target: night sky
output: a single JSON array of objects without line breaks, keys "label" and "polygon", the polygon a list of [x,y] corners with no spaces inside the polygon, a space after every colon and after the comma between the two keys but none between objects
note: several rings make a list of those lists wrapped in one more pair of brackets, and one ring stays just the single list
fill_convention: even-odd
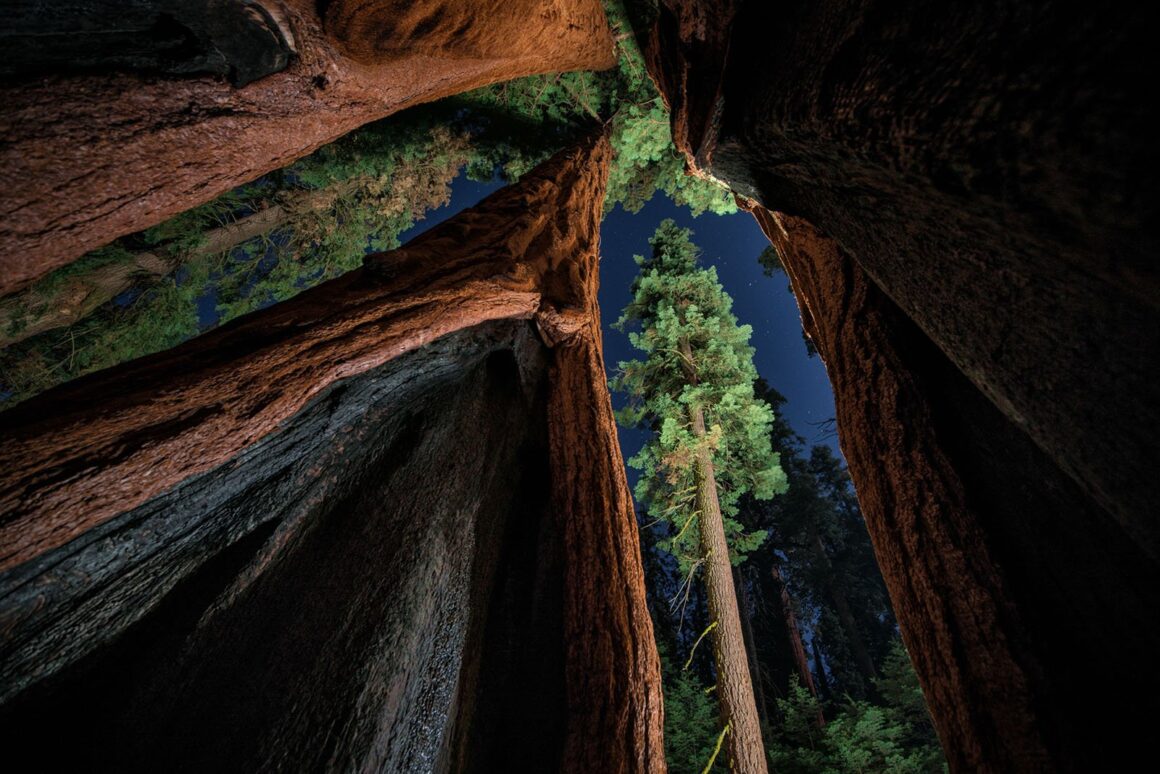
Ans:
[{"label": "night sky", "polygon": [[[619,362],[637,357],[626,336],[610,328],[630,299],[629,287],[638,270],[632,255],[649,253],[649,239],[662,219],[671,217],[681,226],[693,228],[693,241],[703,250],[702,265],[716,265],[720,281],[734,300],[734,311],[740,322],[753,326],[756,370],[788,400],[783,410],[792,427],[811,444],[826,443],[839,453],[836,437],[821,430],[818,425],[835,416],[831,389],[820,358],[808,356],[801,336],[800,317],[784,273],[766,277],[756,258],[769,243],[750,214],[742,212],[728,216],[708,214],[695,218],[659,193],[637,215],[629,214],[619,207],[604,220],[601,238],[601,284],[599,298],[603,319],[605,365],[610,377]],[[461,176],[453,183],[451,204],[430,213],[401,237],[403,243],[473,204],[503,185],[499,180],[479,184]],[[638,450],[646,435],[642,431],[621,431],[621,443],[626,460]],[[620,407],[623,397],[613,394],[614,407]]]}]

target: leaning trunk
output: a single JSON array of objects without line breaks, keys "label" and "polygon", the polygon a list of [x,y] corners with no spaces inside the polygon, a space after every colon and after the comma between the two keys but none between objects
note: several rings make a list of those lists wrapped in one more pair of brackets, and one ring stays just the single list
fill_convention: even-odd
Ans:
[{"label": "leaning trunk", "polygon": [[[702,443],[696,460],[695,471],[701,547],[705,555],[705,575],[710,617],[716,624],[714,637],[717,690],[723,723],[727,725],[727,750],[731,772],[767,772],[767,767],[752,683],[750,677],[737,602],[733,587],[732,574],[710,449]],[[691,411],[694,436],[702,439],[706,434],[703,410],[696,408]]]},{"label": "leaning trunk", "polygon": [[131,288],[156,282],[183,266],[227,252],[251,240],[285,227],[296,213],[317,210],[354,191],[362,180],[355,179],[320,189],[302,191],[290,194],[284,203],[271,205],[225,225],[206,231],[200,245],[184,253],[162,249],[155,252],[138,252],[125,260],[72,274],[65,282],[45,282],[0,300],[0,348],[8,347],[42,333],[76,324]]},{"label": "leaning trunk", "polygon": [[[771,574],[778,597],[778,605],[781,611],[788,642],[796,670],[802,684],[813,696],[818,697],[818,690],[808,664],[808,660],[789,591],[781,575],[777,562],[775,561],[771,568]],[[824,716],[819,709],[815,722],[819,729],[825,726]],[[818,661],[819,669],[821,663],[819,657]]]}]

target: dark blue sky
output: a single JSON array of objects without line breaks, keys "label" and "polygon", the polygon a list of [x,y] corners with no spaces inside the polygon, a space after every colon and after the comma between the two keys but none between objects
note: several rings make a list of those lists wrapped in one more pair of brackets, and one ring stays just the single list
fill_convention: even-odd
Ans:
[{"label": "dark blue sky", "polygon": [[[734,300],[734,311],[740,322],[752,325],[757,371],[788,400],[783,410],[792,427],[811,444],[826,443],[839,453],[836,436],[823,437],[817,425],[835,416],[831,388],[820,359],[808,357],[801,335],[800,317],[784,273],[766,277],[756,258],[769,243],[750,214],[742,212],[728,216],[705,215],[695,218],[662,195],[656,195],[638,214],[629,214],[618,206],[604,221],[601,237],[601,283],[599,301],[602,309],[606,371],[611,375],[619,362],[637,357],[626,336],[610,328],[630,299],[629,287],[638,270],[632,255],[649,253],[648,241],[663,218],[673,218],[679,225],[694,229],[693,240],[703,251],[702,264],[716,266],[721,283]],[[401,237],[403,243],[478,201],[501,186],[502,182],[476,183],[461,175],[452,185],[452,203],[431,213]],[[638,450],[645,436],[638,431],[621,431],[621,443],[626,459]],[[613,394],[614,406],[620,407],[622,398]]]}]

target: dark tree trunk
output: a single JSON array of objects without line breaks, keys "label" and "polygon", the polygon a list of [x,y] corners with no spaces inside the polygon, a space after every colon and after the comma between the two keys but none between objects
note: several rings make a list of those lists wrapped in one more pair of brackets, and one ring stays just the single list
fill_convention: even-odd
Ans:
[{"label": "dark tree trunk", "polygon": [[817,695],[823,700],[828,701],[833,699],[832,694],[826,674],[821,652],[820,647],[816,638],[811,640],[811,648],[813,655],[816,669],[817,683],[819,689]]},{"label": "dark tree trunk", "polygon": [[[1131,718],[1104,719],[1090,716],[1090,707],[1117,695],[1118,701],[1155,704],[1154,675],[1137,669],[1093,684],[1080,666],[1115,648],[1128,648],[1132,664],[1149,663],[1146,653],[1160,647],[1160,630],[1145,590],[1160,583],[1155,565],[947,361],[834,243],[802,219],[758,209],[754,213],[781,256],[800,302],[804,328],[814,341],[834,385],[842,445],[898,620],[951,765],[957,770],[1053,768],[1081,771],[1088,762],[1124,754],[1142,728]],[[1076,615],[1100,625],[1076,627]]]},{"label": "dark tree trunk", "polygon": [[837,578],[821,537],[815,531],[814,540],[814,548],[819,561],[824,565],[827,579],[827,592],[833,605],[841,626],[854,658],[856,667],[866,682],[866,690],[873,690],[872,680],[877,676],[876,671],[842,585]]},{"label": "dark tree trunk", "polygon": [[[777,605],[783,620],[788,642],[797,674],[803,686],[807,688],[812,695],[818,696],[818,690],[809,667],[808,660],[789,590],[782,577],[776,560],[771,567],[771,575],[777,600]],[[824,719],[819,712],[818,721],[819,728],[824,725]],[[820,671],[821,663],[819,658],[818,665]]]},{"label": "dark tree trunk", "polygon": [[[1160,338],[1155,121],[1135,84],[1158,66],[1146,11],[1137,5],[1079,6],[1049,1],[994,7],[929,2],[794,2],[779,4],[664,0],[645,50],[650,69],[674,110],[673,139],[697,167],[779,214],[756,211],[793,281],[804,321],[834,384],[842,442],[891,598],[954,770],[1106,769],[1147,754],[1145,725],[1160,694],[1159,622],[1140,589],[1157,587],[1160,529],[1153,515],[1160,492],[1152,458],[1160,427],[1160,382],[1152,373]],[[1091,706],[1135,705],[1144,697],[1148,711],[1093,718]],[[1102,664],[1099,681],[1084,674],[1084,664]],[[1136,655],[1107,661],[1120,646]]]}]

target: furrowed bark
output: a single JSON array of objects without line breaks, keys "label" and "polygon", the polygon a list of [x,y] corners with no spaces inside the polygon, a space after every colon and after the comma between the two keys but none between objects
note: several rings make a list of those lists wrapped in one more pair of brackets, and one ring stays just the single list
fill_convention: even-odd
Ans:
[{"label": "furrowed bark", "polygon": [[[1127,756],[1140,727],[1131,719],[1089,718],[1085,708],[1114,694],[1122,701],[1154,701],[1152,676],[1138,670],[1089,684],[1080,665],[1098,658],[1115,644],[1142,655],[1160,643],[1160,632],[1146,591],[1157,582],[1157,568],[1122,530],[1081,496],[1077,487],[981,395],[868,278],[839,246],[803,219],[754,207],[755,217],[781,256],[801,307],[803,326],[825,362],[834,389],[842,446],[898,620],[953,771],[1083,770],[1101,758]],[[1101,626],[1076,626],[1076,615],[1098,617]],[[1119,610],[1111,619],[1099,611]]]},{"label": "furrowed bark", "polygon": [[564,153],[541,166],[518,185],[503,190],[396,251],[368,257],[365,267],[179,347],[67,384],[0,415],[8,439],[0,450],[4,471],[0,491],[0,568],[9,568],[61,544],[194,475],[215,468],[273,430],[327,386],[378,365],[455,330],[498,319],[531,318],[539,308],[542,290],[563,283],[549,276],[556,267],[566,265],[575,244],[567,235],[566,225],[540,215],[539,202],[557,202],[568,193],[555,182],[562,166],[580,162]]},{"label": "furrowed bark", "polygon": [[[664,770],[659,664],[648,620],[637,534],[604,375],[596,294],[599,225],[610,151],[606,138],[595,136],[394,253],[371,256],[363,269],[168,352],[48,392],[2,417],[26,459],[0,486],[5,512],[24,511],[2,525],[9,566],[0,573],[0,717],[18,740],[50,714],[86,744],[50,751],[53,762],[110,769],[216,770],[225,766],[416,770],[446,767],[487,772],[503,761],[533,770],[653,772]],[[529,742],[527,708],[533,707],[543,736]]]},{"label": "furrowed bark", "polygon": [[[695,467],[701,548],[705,556],[705,579],[710,617],[717,625],[713,633],[715,660],[717,675],[716,694],[720,703],[722,722],[728,725],[727,747],[730,770],[747,773],[767,771],[767,762],[748,665],[736,597],[733,588],[732,571],[717,492],[711,450],[703,442],[698,450]],[[696,406],[690,410],[693,435],[699,439],[705,439],[706,431],[703,410]],[[685,354],[691,363],[691,353],[685,346]]]},{"label": "furrowed bark", "polygon": [[213,77],[162,78],[132,74],[51,75],[17,81],[1,90],[5,104],[0,129],[0,296],[21,289],[37,278],[122,235],[149,227],[303,156],[359,126],[415,105],[518,76],[564,70],[608,68],[614,64],[613,46],[602,8],[596,0],[568,0],[564,3],[518,0],[492,16],[446,0],[411,4],[410,12],[423,21],[405,39],[383,34],[382,20],[398,10],[396,2],[331,3],[325,24],[314,0],[287,0],[276,5],[297,53],[285,69],[238,88]]},{"label": "furrowed bark", "polygon": [[[665,771],[660,665],[647,606],[638,531],[609,395],[602,351],[601,320],[597,297],[599,279],[598,252],[601,211],[598,207],[569,231],[577,246],[564,283],[558,284],[536,319],[542,335],[555,351],[549,375],[548,420],[553,501],[565,546],[565,630],[567,675],[568,721],[562,771],[661,772]],[[604,171],[580,175],[568,188],[579,200],[602,201],[612,149],[602,139],[588,164]]]}]

